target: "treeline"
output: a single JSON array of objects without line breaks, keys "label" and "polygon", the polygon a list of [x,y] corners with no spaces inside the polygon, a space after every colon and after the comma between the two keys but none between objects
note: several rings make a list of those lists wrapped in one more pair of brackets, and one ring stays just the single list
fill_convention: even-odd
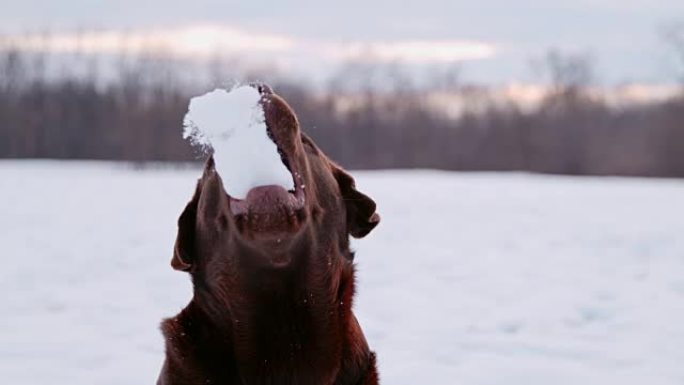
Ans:
[{"label": "treeline", "polygon": [[[331,157],[350,168],[435,168],[453,170],[519,170],[549,173],[603,175],[637,175],[684,177],[684,97],[674,97],[664,102],[614,106],[587,91],[591,81],[590,68],[587,63],[552,54],[545,59],[551,85],[546,96],[532,108],[523,108],[513,99],[503,102],[490,100],[482,88],[464,85],[454,81],[453,74],[446,74],[428,87],[407,86],[405,79],[396,78],[396,84],[383,88],[359,88],[353,91],[344,90],[340,85],[365,82],[361,74],[347,71],[339,75],[324,92],[293,82],[277,81],[273,88],[287,99],[297,112],[303,127]],[[159,77],[158,69],[127,67],[126,75],[104,84],[93,77],[43,77],[41,64],[17,51],[0,53],[0,158],[106,159],[136,161],[188,161],[199,157],[181,137],[181,122],[190,96],[199,91],[170,80],[148,82],[148,78]],[[430,98],[436,91],[453,96],[457,116],[435,107]]]}]

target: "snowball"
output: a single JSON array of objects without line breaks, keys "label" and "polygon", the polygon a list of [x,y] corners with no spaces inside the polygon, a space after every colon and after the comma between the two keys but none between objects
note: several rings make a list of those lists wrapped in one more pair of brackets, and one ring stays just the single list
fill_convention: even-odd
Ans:
[{"label": "snowball", "polygon": [[259,101],[261,96],[257,89],[250,86],[240,86],[229,91],[218,89],[198,97],[191,98],[189,109],[184,119],[184,130],[183,137],[202,149],[213,148],[216,171],[220,174],[227,193],[233,198],[244,199],[251,188],[267,185],[278,185],[288,190],[294,189],[294,182],[290,172],[283,163],[274,142],[268,137],[263,108]]}]

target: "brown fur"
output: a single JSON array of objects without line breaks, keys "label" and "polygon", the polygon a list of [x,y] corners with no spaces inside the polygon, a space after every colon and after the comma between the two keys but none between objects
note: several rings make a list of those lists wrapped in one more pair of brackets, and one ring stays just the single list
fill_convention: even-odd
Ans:
[{"label": "brown fur", "polygon": [[359,324],[351,310],[354,293],[353,253],[349,250],[349,235],[362,238],[379,223],[374,202],[355,188],[353,178],[325,156],[308,137],[300,133],[296,117],[288,105],[268,88],[259,88],[263,95],[267,124],[278,145],[301,175],[300,182],[305,185],[306,199],[304,208],[295,213],[302,226],[295,233],[260,233],[258,229],[281,229],[281,218],[271,219],[264,225],[262,219],[234,217],[230,210],[230,202],[210,157],[192,199],[180,216],[172,267],[191,273],[194,290],[193,299],[180,314],[163,322],[161,328],[166,340],[166,358],[158,381],[159,385],[203,384],[288,385],[372,385],[378,383],[374,354],[370,351]]}]

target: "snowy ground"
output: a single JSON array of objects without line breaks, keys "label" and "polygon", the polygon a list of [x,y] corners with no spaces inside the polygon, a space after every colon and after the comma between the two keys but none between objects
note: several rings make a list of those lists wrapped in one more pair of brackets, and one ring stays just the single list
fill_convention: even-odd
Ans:
[{"label": "snowy ground", "polygon": [[[416,171],[356,173],[360,188],[377,200],[384,221],[366,240],[356,241],[359,284],[356,312],[371,344],[377,352],[383,384],[548,385],[587,384],[682,385],[684,377],[684,181],[558,177],[511,174],[466,174]],[[186,276],[169,268],[176,218],[190,196],[198,170],[133,170],[127,166],[102,163],[0,161],[0,377],[5,385],[69,384],[154,384],[162,359],[163,343],[157,328],[160,318],[175,314],[190,298],[190,283]]]}]

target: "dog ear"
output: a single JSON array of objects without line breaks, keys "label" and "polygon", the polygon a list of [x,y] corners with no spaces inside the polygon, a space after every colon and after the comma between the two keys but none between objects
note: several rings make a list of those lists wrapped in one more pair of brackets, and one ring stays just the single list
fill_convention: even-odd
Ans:
[{"label": "dog ear", "polygon": [[376,210],[376,204],[373,199],[362,193],[356,189],[355,182],[352,176],[340,167],[331,162],[332,170],[334,176],[339,186],[342,197],[346,207],[347,217],[347,228],[350,235],[356,238],[362,238],[372,231],[380,221],[380,217]]},{"label": "dog ear", "polygon": [[182,271],[190,271],[196,261],[197,240],[196,233],[198,228],[209,226],[213,228],[222,215],[229,211],[228,204],[220,177],[216,171],[213,156],[210,156],[206,163],[203,174],[197,184],[193,197],[181,214],[178,220],[178,232],[171,264],[174,269]]},{"label": "dog ear", "polygon": [[195,259],[195,236],[198,204],[201,194],[201,179],[197,184],[194,195],[181,214],[178,220],[178,232],[174,248],[173,257],[171,261],[171,266],[175,269],[181,271],[189,271]]}]

